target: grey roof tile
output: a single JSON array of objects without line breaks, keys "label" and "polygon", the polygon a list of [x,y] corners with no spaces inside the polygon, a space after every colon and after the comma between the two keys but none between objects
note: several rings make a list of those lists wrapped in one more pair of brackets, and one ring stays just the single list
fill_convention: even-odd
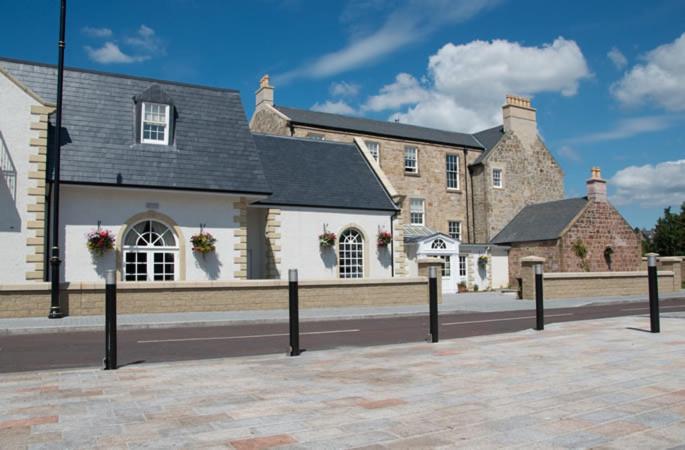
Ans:
[{"label": "grey roof tile", "polygon": [[479,156],[471,165],[476,165],[481,163],[495,146],[501,139],[504,134],[504,130],[502,125],[498,125],[498,126],[478,132],[473,135],[483,146],[484,150]]},{"label": "grey roof tile", "polygon": [[[75,69],[65,69],[63,108],[63,124],[69,139],[62,149],[61,179],[66,182],[97,184],[119,184],[144,187],[269,194],[270,190],[265,178],[237,91]],[[177,115],[175,123],[175,142],[169,146],[136,143],[134,96],[143,94],[156,84],[173,100]],[[12,75],[46,101],[55,102],[56,70],[54,66],[0,58],[0,65]],[[155,87],[153,95],[161,96]]]},{"label": "grey roof tile", "polygon": [[558,239],[561,233],[587,204],[587,198],[571,198],[562,200],[530,205],[524,208],[490,241],[494,244],[507,244],[515,242],[527,242]]},{"label": "grey roof tile", "polygon": [[393,211],[397,209],[385,189],[372,170],[356,145],[336,142],[258,134],[253,134],[269,184],[273,190],[273,194],[268,198],[258,203],[263,204],[377,210]]},{"label": "grey roof tile", "polygon": [[397,137],[407,139],[467,147],[475,149],[483,149],[482,145],[470,134],[454,132],[400,123],[367,119],[342,115],[278,106],[274,107],[287,116],[295,123],[310,125],[332,129],[354,131],[382,136]]}]

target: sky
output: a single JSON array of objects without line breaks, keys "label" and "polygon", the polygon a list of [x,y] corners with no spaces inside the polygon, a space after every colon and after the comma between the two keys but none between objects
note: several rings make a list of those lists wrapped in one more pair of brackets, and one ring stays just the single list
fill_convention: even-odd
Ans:
[{"label": "sky", "polygon": [[[633,226],[650,228],[668,205],[677,209],[685,199],[685,25],[685,3],[681,0],[552,2],[541,0],[345,0],[338,1],[288,0],[216,1],[188,0],[104,1],[68,0],[65,64],[69,66],[238,89],[249,118],[254,108],[254,93],[261,75],[270,74],[277,104],[473,133],[501,123],[501,108],[506,94],[528,95],[537,109],[539,132],[564,171],[567,197],[583,196],[592,165],[601,167],[613,203]],[[0,29],[0,56],[56,64],[59,4],[58,0],[39,0],[3,3],[3,25]]]}]

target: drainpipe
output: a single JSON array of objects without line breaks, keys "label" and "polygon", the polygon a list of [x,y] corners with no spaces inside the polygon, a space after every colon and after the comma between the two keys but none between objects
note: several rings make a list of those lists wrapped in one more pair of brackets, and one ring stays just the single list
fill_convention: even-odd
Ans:
[{"label": "drainpipe", "polygon": [[53,319],[64,317],[60,305],[60,266],[61,264],[59,246],[59,212],[60,190],[60,163],[61,141],[63,79],[64,65],[65,35],[66,7],[66,0],[61,0],[60,15],[60,28],[58,46],[57,94],[56,101],[56,114],[54,140],[55,142],[53,164],[52,215],[52,243],[50,263],[51,265],[51,306],[48,318]]},{"label": "drainpipe", "polygon": [[[464,149],[464,157],[465,179],[465,188],[466,210],[466,218],[467,234],[467,238],[468,242],[472,242],[471,239],[471,225],[469,219],[469,188],[470,172],[468,166],[468,149]],[[471,199],[471,205],[473,200]]]}]

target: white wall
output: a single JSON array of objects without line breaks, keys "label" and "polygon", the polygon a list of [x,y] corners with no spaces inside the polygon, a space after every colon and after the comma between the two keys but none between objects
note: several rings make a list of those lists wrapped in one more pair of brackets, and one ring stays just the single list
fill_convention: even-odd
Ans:
[{"label": "white wall", "polygon": [[36,186],[36,181],[28,179],[29,166],[30,138],[38,136],[37,131],[30,131],[31,116],[30,111],[32,105],[40,104],[27,94],[5,76],[0,73],[0,130],[17,173],[16,201],[12,197],[5,183],[4,177],[0,177],[0,282],[7,283],[26,282],[26,272],[34,269],[26,261],[29,251],[26,245],[26,239],[34,234],[26,229],[27,220],[28,188]]},{"label": "white wall", "polygon": [[378,249],[376,241],[379,228],[390,232],[391,212],[380,212],[357,210],[345,210],[302,208],[281,208],[281,263],[279,267],[282,279],[287,279],[289,268],[297,268],[301,280],[330,279],[338,278],[338,271],[336,249],[320,249],[318,237],[323,232],[324,224],[339,237],[346,227],[353,225],[364,233],[365,267],[365,276],[369,278],[390,278],[392,275],[390,247],[383,249]]},{"label": "white wall", "polygon": [[491,260],[492,268],[492,289],[499,289],[508,287],[509,279],[508,255],[506,251],[500,252],[501,254],[493,252]]},{"label": "white wall", "polygon": [[[186,262],[185,280],[190,281],[215,280],[229,280],[234,278],[233,274],[236,269],[233,261],[237,254],[233,248],[236,241],[233,202],[238,198],[228,195],[147,190],[137,189],[63,185],[61,203],[62,247],[64,254],[63,273],[65,281],[96,281],[104,279],[104,270],[114,268],[115,262],[114,252],[109,252],[103,257],[93,257],[86,246],[86,234],[97,227],[98,220],[102,222],[101,226],[118,234],[126,222],[133,216],[148,210],[147,203],[157,203],[159,208],[151,210],[170,217],[182,229],[183,237],[179,244],[185,246]],[[201,223],[206,225],[205,231],[209,232],[217,239],[215,255],[197,256],[193,254],[189,237],[199,232]]]}]

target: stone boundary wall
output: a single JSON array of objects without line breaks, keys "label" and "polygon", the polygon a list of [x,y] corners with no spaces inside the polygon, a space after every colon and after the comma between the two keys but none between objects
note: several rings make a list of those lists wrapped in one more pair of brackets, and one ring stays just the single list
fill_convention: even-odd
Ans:
[{"label": "stone boundary wall", "polygon": [[[288,282],[284,280],[252,280],[227,282],[191,282],[119,283],[117,290],[117,313],[122,314],[192,312],[211,311],[231,311],[277,309],[288,309]],[[426,277],[410,277],[412,278],[318,281],[302,281],[299,285],[299,299],[301,308],[410,305],[428,304],[428,283]],[[46,317],[50,307],[50,283],[27,283],[18,285],[0,285],[0,318],[35,317]],[[68,283],[63,286],[62,307],[64,312],[72,316],[104,314],[104,283]]]},{"label": "stone boundary wall", "polygon": [[[647,272],[567,272],[563,273],[543,273],[544,300],[575,298],[585,298],[611,296],[636,295],[648,295],[648,283]],[[674,292],[674,273],[669,271],[658,271],[658,288],[660,293]],[[522,299],[535,299],[534,275],[523,277]]]}]

